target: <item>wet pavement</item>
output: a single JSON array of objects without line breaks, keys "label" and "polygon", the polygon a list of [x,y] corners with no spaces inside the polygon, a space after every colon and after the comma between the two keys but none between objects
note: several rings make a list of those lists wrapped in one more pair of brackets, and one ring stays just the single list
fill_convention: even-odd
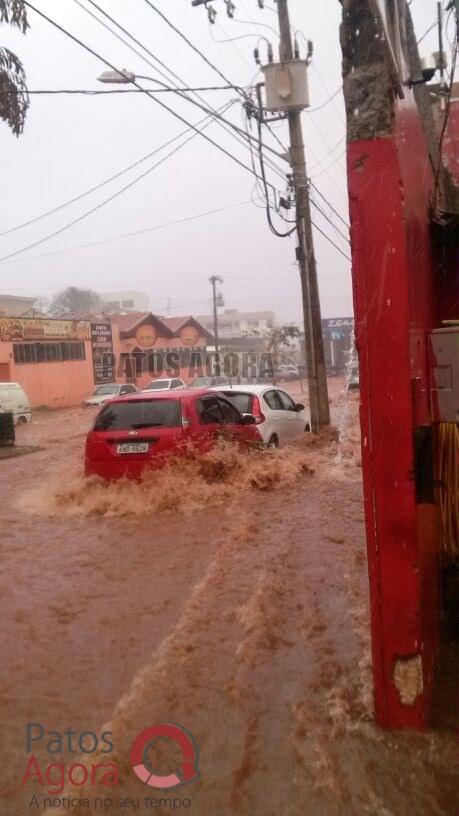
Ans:
[{"label": "wet pavement", "polygon": [[[0,696],[3,725],[2,756],[2,815],[13,816],[41,812],[48,786],[35,779],[21,785],[28,758],[25,739],[27,722],[41,723],[46,731],[113,731],[114,758],[120,769],[120,783],[115,789],[94,784],[72,790],[75,797],[87,796],[91,807],[53,807],[49,813],[133,813],[135,806],[117,805],[117,798],[154,796],[155,791],[137,780],[129,767],[129,748],[138,732],[162,720],[180,723],[192,733],[200,749],[200,779],[175,794],[183,801],[188,796],[195,816],[259,815],[373,816],[457,816],[458,744],[451,734],[383,734],[373,725],[368,596],[357,420],[358,396],[341,394],[342,381],[331,382],[335,425],[341,428],[341,442],[326,440],[317,445],[307,436],[293,450],[274,452],[266,463],[223,450],[217,471],[177,468],[142,488],[124,486],[111,490],[82,479],[83,438],[93,416],[81,408],[36,414],[31,425],[17,430],[19,444],[43,446],[42,450],[0,463],[1,507],[2,674]],[[83,761],[67,750],[50,758],[42,739],[33,749],[40,764]],[[85,763],[103,762],[103,754],[85,754]],[[69,795],[71,788],[62,786],[53,799]],[[94,796],[112,801],[96,809]],[[29,807],[34,793],[41,807]]]}]

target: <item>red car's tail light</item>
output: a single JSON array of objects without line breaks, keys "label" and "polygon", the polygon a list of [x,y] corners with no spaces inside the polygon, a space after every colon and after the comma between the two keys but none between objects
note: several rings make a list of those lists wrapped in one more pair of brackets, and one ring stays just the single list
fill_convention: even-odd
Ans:
[{"label": "red car's tail light", "polygon": [[256,395],[253,399],[253,404],[251,413],[255,417],[256,423],[254,424],[260,424],[265,421],[265,417],[261,410],[261,407],[259,399]]}]

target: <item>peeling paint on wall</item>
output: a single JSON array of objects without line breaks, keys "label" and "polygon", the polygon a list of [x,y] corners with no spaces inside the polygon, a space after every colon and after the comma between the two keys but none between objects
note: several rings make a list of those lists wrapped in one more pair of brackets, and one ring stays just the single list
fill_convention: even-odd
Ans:
[{"label": "peeling paint on wall", "polygon": [[423,674],[422,659],[421,655],[417,655],[397,659],[393,675],[394,682],[402,704],[405,705],[414,705],[417,699],[423,692]]}]

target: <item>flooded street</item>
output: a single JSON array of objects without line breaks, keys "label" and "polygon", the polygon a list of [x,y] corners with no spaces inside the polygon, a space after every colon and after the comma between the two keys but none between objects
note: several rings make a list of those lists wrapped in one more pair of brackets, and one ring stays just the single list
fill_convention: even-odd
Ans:
[{"label": "flooded street", "polygon": [[[120,769],[120,785],[114,789],[96,785],[74,788],[73,797],[107,798],[104,808],[53,807],[49,813],[131,813],[134,809],[107,803],[109,798],[154,796],[154,791],[138,782],[129,766],[130,745],[140,730],[159,722],[178,722],[192,733],[200,749],[200,780],[177,792],[179,799],[189,796],[194,816],[296,816],[300,813],[318,816],[406,816],[455,816],[457,812],[457,740],[449,734],[398,734],[381,732],[373,725],[368,594],[356,394],[343,394],[341,379],[331,382],[334,420],[341,440],[304,438],[294,449],[242,457],[227,450],[216,453],[206,465],[177,466],[138,485],[105,486],[82,478],[83,443],[93,415],[81,408],[37,413],[31,425],[17,429],[18,444],[42,446],[37,452],[0,462],[3,625],[1,698],[3,725],[2,753],[4,816],[43,812],[43,807],[28,809],[34,793],[42,806],[47,787],[33,780],[21,785],[27,763],[26,724],[41,723],[47,731],[113,731],[114,759]],[[77,760],[66,752],[52,762],[103,762],[97,751]],[[44,767],[50,761],[43,740],[33,751]],[[53,798],[68,796],[72,789],[66,784]]]}]

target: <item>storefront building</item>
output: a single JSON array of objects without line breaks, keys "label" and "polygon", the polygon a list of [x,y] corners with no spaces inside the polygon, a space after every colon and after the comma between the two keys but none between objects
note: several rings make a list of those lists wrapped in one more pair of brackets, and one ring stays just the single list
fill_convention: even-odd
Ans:
[{"label": "storefront building", "polygon": [[18,382],[25,390],[33,408],[42,406],[53,407],[64,407],[78,404],[93,389],[92,351],[90,325],[89,321],[42,319],[34,319],[3,317],[0,321],[0,381]]},{"label": "storefront building", "polygon": [[199,359],[205,360],[207,347],[213,343],[213,336],[192,316],[168,318],[155,316],[153,313],[127,312],[112,315],[114,353],[117,360],[117,379],[128,380],[142,387],[157,376],[181,377],[185,382],[198,373],[196,364]]},{"label": "storefront building", "polygon": [[54,408],[79,405],[94,389],[95,385],[110,382],[134,382],[141,388],[156,376],[180,376],[185,380],[189,379],[189,364],[192,351],[204,356],[212,337],[193,317],[161,318],[149,312],[140,313],[130,312],[90,319],[43,319],[0,317],[0,382],[18,382],[25,390],[33,408],[44,406]]}]

